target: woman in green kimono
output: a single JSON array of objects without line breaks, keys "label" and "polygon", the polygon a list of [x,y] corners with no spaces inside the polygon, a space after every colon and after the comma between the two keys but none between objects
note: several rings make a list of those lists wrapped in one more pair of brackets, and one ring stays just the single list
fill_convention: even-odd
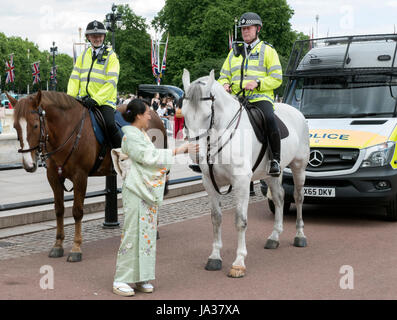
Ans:
[{"label": "woman in green kimono", "polygon": [[187,143],[176,149],[156,149],[144,130],[147,129],[150,118],[150,109],[139,99],[134,99],[129,103],[123,117],[132,125],[123,127],[124,136],[122,140],[121,151],[131,159],[131,167],[124,181],[122,189],[122,195],[124,214],[124,222],[121,239],[121,244],[117,256],[116,271],[113,286],[113,293],[124,296],[131,296],[135,294],[134,290],[127,283],[135,283],[136,290],[144,292],[153,292],[154,288],[148,281],[155,279],[156,238],[158,207],[162,203],[163,197],[166,173],[170,168],[174,155],[181,153],[198,152],[198,145]]}]

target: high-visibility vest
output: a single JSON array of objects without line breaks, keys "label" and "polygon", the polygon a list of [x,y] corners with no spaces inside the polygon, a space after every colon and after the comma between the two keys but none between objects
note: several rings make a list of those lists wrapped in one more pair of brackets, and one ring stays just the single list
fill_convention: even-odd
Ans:
[{"label": "high-visibility vest", "polygon": [[77,59],[75,65],[69,80],[67,94],[75,97],[80,96],[82,97],[88,95],[96,101],[100,105],[107,105],[116,108],[117,94],[117,86],[119,75],[119,61],[114,51],[109,47],[103,52],[102,59],[98,61],[99,56],[93,63],[92,58],[92,47],[88,47]]},{"label": "high-visibility vest", "polygon": [[[248,82],[259,79],[260,85],[252,91],[252,93],[246,90],[245,94],[250,102],[266,100],[274,104],[274,95],[273,90],[279,87],[282,83],[282,69],[277,52],[272,46],[262,41],[260,41],[250,52],[244,62],[243,71],[243,75],[241,72],[241,67],[243,60],[243,56],[241,55],[237,57],[234,55],[233,50],[230,51],[222,67],[218,81],[223,85],[227,83],[231,85],[232,93],[237,94]],[[241,85],[241,79],[243,80]]]}]

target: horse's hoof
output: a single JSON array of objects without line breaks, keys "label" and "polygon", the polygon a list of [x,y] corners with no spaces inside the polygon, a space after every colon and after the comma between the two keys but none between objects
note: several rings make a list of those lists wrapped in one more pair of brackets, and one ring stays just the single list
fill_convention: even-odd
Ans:
[{"label": "horse's hoof", "polygon": [[268,239],[266,243],[264,248],[267,249],[274,249],[278,248],[279,244],[279,242],[271,239]]},{"label": "horse's hoof", "polygon": [[210,271],[214,271],[221,270],[222,268],[222,260],[216,259],[208,259],[207,263],[205,267],[206,270]]},{"label": "horse's hoof", "polygon": [[307,241],[305,237],[295,237],[294,240],[294,244],[292,244],[296,247],[306,247],[307,245]]},{"label": "horse's hoof", "polygon": [[228,274],[228,277],[236,278],[240,278],[245,276],[245,274],[246,268],[241,266],[232,266]]},{"label": "horse's hoof", "polygon": [[80,252],[70,252],[67,259],[67,262],[80,262],[82,259],[82,253]]},{"label": "horse's hoof", "polygon": [[63,257],[64,253],[64,249],[60,247],[53,247],[50,252],[49,255],[50,258],[56,258]]}]

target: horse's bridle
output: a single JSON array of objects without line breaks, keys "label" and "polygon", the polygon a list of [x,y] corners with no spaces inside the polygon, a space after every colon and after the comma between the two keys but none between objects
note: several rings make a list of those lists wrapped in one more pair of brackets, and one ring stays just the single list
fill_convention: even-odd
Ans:
[{"label": "horse's bridle", "polygon": [[[60,178],[64,170],[63,169],[77,145],[81,137],[81,134],[87,112],[87,108],[84,108],[83,115],[81,119],[77,124],[70,135],[66,140],[66,141],[53,151],[48,152],[47,147],[48,135],[46,131],[45,118],[46,113],[40,104],[37,109],[30,112],[33,114],[38,114],[40,123],[40,136],[38,145],[29,149],[19,149],[17,153],[24,153],[31,152],[37,150],[40,157],[42,163],[46,168],[46,160],[56,153],[63,149],[77,131],[78,130],[75,141],[72,148],[69,153],[62,165],[57,167],[58,175]],[[64,184],[63,186],[66,191],[70,192],[72,190],[66,190]]]},{"label": "horse's bridle", "polygon": [[[224,195],[230,193],[232,189],[232,185],[230,185],[228,191],[225,193],[221,193],[215,179],[213,171],[213,163],[210,152],[211,150],[210,135],[210,131],[212,130],[214,123],[214,107],[215,97],[211,92],[209,97],[200,98],[200,101],[212,101],[211,106],[211,112],[210,125],[207,131],[202,134],[197,136],[193,138],[188,138],[189,141],[194,141],[198,142],[198,140],[204,137],[207,137],[207,163],[209,167],[209,171],[211,180],[215,189],[219,194]],[[232,139],[239,125],[243,108],[243,107],[240,103],[240,107],[226,128],[225,131],[229,129],[236,120],[237,119],[236,125],[234,129],[231,133],[228,139],[212,156],[212,158],[221,151],[226,144]],[[189,98],[184,95],[181,100],[189,100]],[[185,129],[189,130],[187,126],[185,121]],[[218,138],[218,143],[223,135],[223,134]]]}]

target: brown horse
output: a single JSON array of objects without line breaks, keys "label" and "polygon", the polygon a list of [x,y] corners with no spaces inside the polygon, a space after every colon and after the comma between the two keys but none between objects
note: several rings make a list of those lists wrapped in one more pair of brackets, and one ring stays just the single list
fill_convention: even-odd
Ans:
[{"label": "brown horse", "polygon": [[[26,171],[33,172],[37,169],[38,156],[45,160],[47,171],[47,178],[53,191],[57,224],[56,241],[48,256],[54,258],[63,256],[64,226],[64,182],[66,178],[72,181],[74,194],[73,215],[75,222],[75,228],[74,243],[66,261],[73,262],[81,261],[82,257],[81,246],[82,242],[81,223],[83,216],[83,208],[88,176],[105,176],[112,175],[110,149],[106,154],[101,165],[93,174],[89,174],[95,163],[101,147],[96,139],[88,111],[81,103],[64,93],[43,91],[39,91],[18,101],[8,95],[9,100],[14,107],[14,128],[16,129],[21,148],[19,152],[23,154],[23,166]],[[167,138],[166,131],[161,120],[155,112],[153,112],[150,128],[159,130],[147,130],[149,134],[157,147],[162,148],[167,148]]]}]

